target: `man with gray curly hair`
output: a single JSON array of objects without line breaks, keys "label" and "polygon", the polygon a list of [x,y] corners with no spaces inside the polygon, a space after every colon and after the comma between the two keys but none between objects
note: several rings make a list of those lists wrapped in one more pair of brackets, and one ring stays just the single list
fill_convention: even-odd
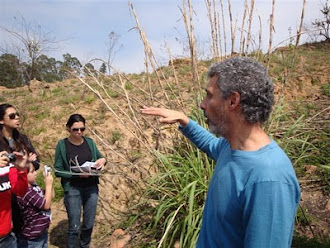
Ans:
[{"label": "man with gray curly hair", "polygon": [[290,160],[284,152],[265,132],[262,128],[262,124],[268,119],[274,102],[273,85],[264,66],[252,59],[244,57],[235,57],[215,64],[210,67],[208,74],[210,80],[206,89],[206,95],[201,104],[210,132],[205,129],[187,117],[184,113],[163,108],[143,107],[142,113],[161,117],[158,121],[169,124],[180,123],[179,130],[201,150],[217,162],[209,186],[203,214],[202,225],[197,243],[197,248],[236,247],[262,248],[267,247],[291,247],[295,216],[300,198],[300,187]]}]

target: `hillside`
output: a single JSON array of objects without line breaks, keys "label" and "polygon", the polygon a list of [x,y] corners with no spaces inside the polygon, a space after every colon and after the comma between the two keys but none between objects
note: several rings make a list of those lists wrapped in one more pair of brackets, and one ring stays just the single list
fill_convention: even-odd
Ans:
[{"label": "hillside", "polygon": [[[101,176],[100,198],[95,229],[93,235],[93,248],[108,244],[110,236],[116,228],[124,228],[133,238],[131,242],[133,248],[142,238],[141,230],[129,228],[126,222],[130,214],[130,207],[140,201],[149,177],[158,171],[155,160],[151,155],[153,148],[165,152],[168,146],[172,146],[177,134],[174,126],[163,130],[154,119],[146,118],[138,112],[142,105],[166,106],[185,110],[188,114],[193,111],[196,99],[207,83],[205,73],[212,61],[199,61],[200,88],[193,84],[189,59],[179,59],[167,67],[163,67],[151,74],[120,74],[95,78],[73,78],[64,82],[48,83],[31,81],[30,92],[27,86],[13,89],[0,88],[0,103],[8,102],[16,106],[21,115],[21,131],[29,136],[41,156],[42,164],[53,165],[55,146],[58,140],[68,135],[65,126],[68,116],[74,113],[80,113],[86,118],[87,124],[86,135],[92,137],[109,160],[106,172]],[[276,99],[284,112],[281,123],[272,122],[267,127],[272,136],[285,145],[296,136],[308,134],[305,146],[295,146],[290,150],[302,188],[301,212],[297,219],[296,231],[309,238],[315,237],[324,240],[330,240],[330,198],[329,171],[321,166],[330,166],[329,142],[330,64],[330,43],[318,43],[300,46],[297,50],[295,60],[292,64],[293,48],[281,48],[275,51],[270,60],[270,72],[276,87]],[[53,219],[50,229],[50,247],[63,247],[67,222],[58,180],[56,180],[56,190],[59,200],[53,204]],[[304,122],[300,134],[298,129],[289,137],[283,134],[300,118]],[[305,152],[306,158],[295,156],[308,146]],[[260,60],[265,59],[259,55]]]}]

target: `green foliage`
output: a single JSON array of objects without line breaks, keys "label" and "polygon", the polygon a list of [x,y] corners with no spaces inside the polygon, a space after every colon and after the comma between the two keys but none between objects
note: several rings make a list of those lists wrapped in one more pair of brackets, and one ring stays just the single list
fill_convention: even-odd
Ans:
[{"label": "green foliage", "polygon": [[144,155],[138,150],[130,150],[127,154],[128,160],[131,162],[133,162],[142,157]]},{"label": "green foliage", "polygon": [[38,127],[40,128],[35,128],[30,130],[29,133],[30,135],[35,136],[40,134],[46,131],[46,127]]},{"label": "green foliage", "polygon": [[51,89],[51,93],[55,96],[59,96],[62,95],[62,94],[64,91],[63,87],[58,87],[60,86],[57,87],[52,90]]},{"label": "green foliage", "polygon": [[35,78],[41,81],[51,82],[60,81],[63,79],[59,73],[59,70],[62,65],[62,62],[58,61],[57,61],[53,58],[49,58],[45,55],[41,55],[36,59],[35,66]]},{"label": "green foliage", "polygon": [[[313,164],[319,166],[320,168],[330,163],[327,151],[328,144],[327,139],[327,128],[315,120],[315,124],[309,117],[315,115],[316,111],[323,111],[318,109],[317,109],[315,105],[310,103],[299,103],[294,104],[290,103],[290,111],[284,98],[281,98],[273,112],[271,119],[265,127],[267,131],[277,142],[284,150],[287,154],[295,167],[298,174],[303,173],[303,166],[307,164]],[[315,125],[320,125],[316,130]]]},{"label": "green foliage", "polygon": [[[172,148],[167,148],[166,154],[162,154],[157,151],[153,151],[158,165],[158,173],[151,178],[145,193],[146,202],[141,204],[137,218],[148,216],[151,217],[140,222],[146,221],[144,229],[146,233],[157,240],[162,240],[162,245],[157,247],[173,247],[176,241],[180,242],[180,247],[195,247],[201,225],[202,216],[208,185],[212,175],[214,167],[214,161],[209,159],[206,154],[202,152],[191,143],[184,139],[180,140],[175,139],[177,144]],[[190,116],[193,119],[199,119],[199,110],[195,110]],[[149,242],[146,247],[153,247],[153,241]],[[204,126],[205,124],[202,119],[200,121]]]},{"label": "green foliage", "polygon": [[322,94],[326,96],[330,96],[330,84],[324,84],[322,85],[321,86],[321,90]]},{"label": "green foliage", "polygon": [[125,85],[125,89],[128,90],[132,90],[133,88],[133,84],[130,82],[126,82]]},{"label": "green foliage", "polygon": [[95,100],[95,99],[94,95],[89,95],[91,96],[87,96],[85,99],[85,102],[89,104],[93,103]]},{"label": "green foliage", "polygon": [[35,118],[37,119],[41,119],[41,120],[49,117],[50,115],[50,111],[47,109],[44,110],[36,113],[35,114]]},{"label": "green foliage", "polygon": [[23,79],[22,69],[24,72],[24,69],[19,60],[15,55],[9,54],[2,54],[0,57],[0,85],[10,88],[15,88],[13,87],[21,86],[23,82],[22,77]]},{"label": "green foliage", "polygon": [[297,222],[302,225],[305,226],[309,226],[312,222],[312,217],[307,213],[307,209],[305,209],[300,205],[298,208],[296,215],[296,222]]},{"label": "green foliage", "polygon": [[59,104],[65,104],[74,103],[80,100],[79,96],[77,95],[67,95],[63,96],[61,99],[60,97]]},{"label": "green foliage", "polygon": [[316,238],[311,238],[305,237],[298,235],[294,235],[291,248],[326,248],[330,247],[330,239],[320,240]]},{"label": "green foliage", "polygon": [[94,67],[93,64],[89,63],[85,64],[85,65],[83,69],[83,73],[84,71],[85,76],[97,76],[97,72]]},{"label": "green foliage", "polygon": [[80,72],[80,69],[82,66],[80,62],[76,57],[73,57],[68,53],[64,54],[63,55],[63,62],[60,69],[59,74],[60,72],[61,77],[65,79],[70,78],[74,75],[79,76]]},{"label": "green foliage", "polygon": [[99,70],[100,73],[105,74],[107,71],[107,67],[105,63],[103,62]]},{"label": "green foliage", "polygon": [[9,54],[4,54],[0,56],[0,84],[9,88],[12,88],[26,84],[29,80],[29,75],[33,75],[33,77],[40,81],[44,81],[49,82],[59,81],[63,79],[59,72],[62,65],[62,61],[57,61],[53,58],[49,58],[45,55],[41,55],[35,59],[32,70],[32,65],[20,61],[15,55]]},{"label": "green foliage", "polygon": [[112,98],[117,98],[119,95],[119,93],[113,90],[109,89],[107,89],[107,94]]},{"label": "green foliage", "polygon": [[214,165],[206,156],[190,143],[184,143],[179,146],[174,148],[169,155],[157,154],[159,165],[159,174],[152,178],[146,192],[147,196],[151,198],[154,206],[147,208],[142,214],[151,215],[150,224],[146,226],[147,233],[152,233],[158,241],[163,237],[163,242],[161,247],[172,247],[177,239],[180,243],[180,247],[195,247],[202,219],[202,210],[204,206],[206,193],[209,181],[211,177]]},{"label": "green foliage", "polygon": [[188,65],[183,65],[179,67],[178,71],[179,75],[187,75],[190,71],[191,73],[191,67]]},{"label": "green foliage", "polygon": [[113,144],[117,141],[122,137],[122,133],[120,131],[116,130],[112,132],[112,134],[111,143]]}]

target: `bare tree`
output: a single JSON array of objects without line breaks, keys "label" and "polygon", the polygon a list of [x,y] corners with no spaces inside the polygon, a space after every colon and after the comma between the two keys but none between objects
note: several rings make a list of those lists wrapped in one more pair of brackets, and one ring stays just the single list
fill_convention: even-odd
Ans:
[{"label": "bare tree", "polygon": [[246,51],[249,52],[249,48],[251,39],[251,33],[252,21],[254,8],[255,0],[251,0],[251,5],[249,14],[248,27],[247,41],[246,46]]},{"label": "bare tree", "polygon": [[248,5],[247,0],[245,0],[244,3],[244,9],[242,22],[241,27],[241,31],[240,29],[241,33],[240,40],[239,55],[244,54],[244,41],[245,43],[244,30],[245,32],[244,27],[245,21],[248,10]]},{"label": "bare tree", "polygon": [[29,80],[34,79],[36,71],[35,64],[38,57],[43,54],[50,51],[59,49],[59,43],[53,35],[52,31],[46,33],[39,24],[33,24],[29,22],[22,16],[18,17],[14,17],[17,25],[12,28],[5,27],[0,25],[0,28],[15,38],[18,43],[11,46],[14,54],[16,54],[21,59],[22,55],[27,57],[27,62],[29,66],[28,75]]},{"label": "bare tree", "polygon": [[328,1],[323,4],[322,5],[322,9],[320,10],[323,16],[323,19],[317,19],[313,22],[312,23],[313,26],[317,28],[319,32],[319,36],[323,36],[325,39],[325,40],[329,42],[330,40],[330,8],[329,1],[327,0]]},{"label": "bare tree", "polygon": [[269,66],[270,60],[270,56],[272,47],[272,43],[274,28],[274,22],[275,8],[275,4],[276,0],[272,0],[272,12],[270,16],[270,27],[269,25],[270,31],[269,44],[268,48],[268,52],[267,69]]},{"label": "bare tree", "polygon": [[111,66],[113,62],[116,55],[122,47],[122,44],[119,45],[119,43],[120,35],[119,35],[113,31],[112,31],[108,34],[108,38],[106,46],[107,46],[107,60],[108,70],[109,76],[111,71]]}]

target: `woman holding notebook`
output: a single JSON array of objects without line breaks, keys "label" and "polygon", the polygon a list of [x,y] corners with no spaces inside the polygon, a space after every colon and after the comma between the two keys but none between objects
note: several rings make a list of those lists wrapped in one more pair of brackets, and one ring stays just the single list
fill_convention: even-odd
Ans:
[{"label": "woman holding notebook", "polygon": [[[85,118],[79,114],[74,114],[69,117],[66,127],[69,133],[69,137],[60,140],[56,146],[54,167],[56,176],[61,178],[61,183],[64,190],[64,201],[68,216],[68,226],[66,247],[89,247],[94,223],[98,198],[98,189],[99,177],[93,173],[76,172],[70,168],[83,165],[87,162],[92,165],[93,170],[102,171],[106,163],[106,159],[102,156],[93,140],[83,135],[85,130]],[[82,206],[83,208],[83,215],[82,226],[80,219]]]}]

